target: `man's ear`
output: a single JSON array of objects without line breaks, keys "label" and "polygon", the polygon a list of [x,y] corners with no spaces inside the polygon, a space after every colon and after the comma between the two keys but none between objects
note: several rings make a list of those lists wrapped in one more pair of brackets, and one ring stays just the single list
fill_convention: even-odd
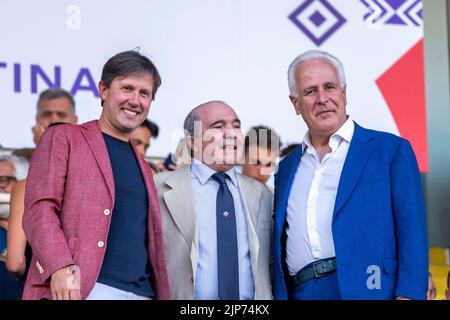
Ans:
[{"label": "man's ear", "polygon": [[297,115],[300,115],[301,114],[300,109],[300,103],[297,97],[290,95],[289,96],[290,100],[292,104],[293,105]]},{"label": "man's ear", "polygon": [[347,105],[346,89],[346,87],[345,85],[342,89],[342,91],[344,99],[344,104]]},{"label": "man's ear", "polygon": [[78,118],[77,115],[73,114],[70,116],[70,123],[76,124],[78,122]]},{"label": "man's ear", "polygon": [[99,81],[98,86],[99,93],[102,100],[103,102],[106,98],[107,90],[108,89],[104,83],[103,81]]},{"label": "man's ear", "polygon": [[191,156],[195,154],[196,150],[195,141],[192,135],[189,135],[189,136],[185,138],[186,143],[190,151],[191,155]]}]

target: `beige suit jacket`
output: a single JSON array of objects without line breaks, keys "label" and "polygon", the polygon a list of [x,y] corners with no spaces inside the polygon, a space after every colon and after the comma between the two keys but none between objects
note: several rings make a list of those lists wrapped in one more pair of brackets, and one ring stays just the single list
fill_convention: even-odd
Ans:
[{"label": "beige suit jacket", "polygon": [[[195,289],[195,276],[199,257],[197,224],[190,167],[186,166],[175,171],[157,174],[154,178],[163,222],[163,231],[172,299],[194,299]],[[250,253],[251,266],[254,282],[254,299],[260,300],[267,299],[272,299],[270,270],[272,227],[273,229],[272,212],[273,195],[266,186],[255,180],[244,176],[236,172],[237,179],[247,221]]]}]

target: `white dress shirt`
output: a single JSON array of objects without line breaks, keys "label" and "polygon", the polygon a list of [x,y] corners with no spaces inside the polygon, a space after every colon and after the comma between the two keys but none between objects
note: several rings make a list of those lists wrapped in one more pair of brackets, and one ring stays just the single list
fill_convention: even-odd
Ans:
[{"label": "white dress shirt", "polygon": [[354,131],[354,123],[349,117],[339,130],[330,137],[329,144],[332,152],[326,154],[321,161],[310,141],[309,130],[305,135],[302,145],[302,157],[296,172],[289,196],[287,211],[287,224],[286,261],[290,275],[294,275],[305,266],[313,261],[336,256],[332,234],[332,220],[337,190],[342,170]]},{"label": "white dress shirt", "polygon": [[[199,250],[199,258],[196,272],[195,283],[195,299],[202,300],[218,300],[218,275],[217,252],[216,215],[216,200],[219,184],[211,176],[216,172],[204,164],[194,158],[190,168],[194,194],[194,200],[197,217],[197,223]],[[241,197],[235,171],[232,169],[225,172],[230,179],[226,179],[227,185],[233,197],[235,210],[236,220],[239,267],[239,289],[240,299],[244,300],[253,299],[254,295],[254,285],[251,267],[248,233],[244,207]]]}]

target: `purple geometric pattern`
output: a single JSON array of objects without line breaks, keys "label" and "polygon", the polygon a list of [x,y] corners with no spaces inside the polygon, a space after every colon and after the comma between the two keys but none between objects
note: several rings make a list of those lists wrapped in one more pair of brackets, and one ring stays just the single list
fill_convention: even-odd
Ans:
[{"label": "purple geometric pattern", "polygon": [[308,38],[318,46],[322,44],[344,24],[346,20],[335,8],[331,6],[327,0],[306,0],[293,12],[288,17]]},{"label": "purple geometric pattern", "polygon": [[[420,26],[420,25],[417,20],[419,19],[414,19],[412,15],[410,14],[411,12],[412,11],[417,8],[418,10],[415,11],[415,17],[419,18],[421,22],[422,19],[423,21],[422,12],[422,2],[421,0],[417,0],[409,7],[405,10],[405,14],[416,26]],[[420,9],[418,6],[419,2],[420,4]]]},{"label": "purple geometric pattern", "polygon": [[363,17],[364,20],[373,23],[391,24],[398,25],[409,25],[422,26],[422,0],[359,0],[367,7],[368,11]]},{"label": "purple geometric pattern", "polygon": [[[370,10],[363,16],[364,21],[366,21],[369,17],[370,16],[375,13],[375,9],[373,8],[377,8],[382,11],[378,14],[377,19],[380,19],[384,17],[387,12],[387,10],[375,0],[374,0],[370,2],[374,2],[377,6],[378,7],[371,6],[370,4],[363,0],[360,1]],[[369,1],[371,0],[367,0]]]},{"label": "purple geometric pattern", "polygon": [[387,1],[390,6],[395,10],[396,10],[408,0],[389,0]]},{"label": "purple geometric pattern", "polygon": [[323,23],[326,19],[320,12],[316,11],[309,19],[318,27]]}]

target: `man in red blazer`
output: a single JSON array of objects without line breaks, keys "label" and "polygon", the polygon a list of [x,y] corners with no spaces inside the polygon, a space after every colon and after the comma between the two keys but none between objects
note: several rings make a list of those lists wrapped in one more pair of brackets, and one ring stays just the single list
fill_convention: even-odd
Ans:
[{"label": "man in red blazer", "polygon": [[25,199],[24,230],[34,252],[23,295],[25,299],[170,299],[170,293],[161,227],[161,219],[151,170],[129,140],[130,133],[146,119],[151,105],[161,81],[158,70],[148,58],[135,51],[125,51],[110,58],[104,66],[99,87],[103,110],[100,119],[77,125],[65,124],[48,128],[43,135],[31,161]]}]

